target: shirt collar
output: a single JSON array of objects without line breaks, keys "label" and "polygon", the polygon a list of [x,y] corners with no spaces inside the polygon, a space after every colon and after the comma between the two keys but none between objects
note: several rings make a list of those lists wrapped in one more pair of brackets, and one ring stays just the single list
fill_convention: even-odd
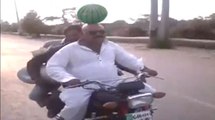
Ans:
[{"label": "shirt collar", "polygon": [[[108,41],[109,40],[105,39],[102,44],[101,49],[101,53],[103,51],[108,43]],[[81,48],[85,50],[92,51],[91,49],[83,45],[80,45],[79,42],[77,42],[80,47]]]}]

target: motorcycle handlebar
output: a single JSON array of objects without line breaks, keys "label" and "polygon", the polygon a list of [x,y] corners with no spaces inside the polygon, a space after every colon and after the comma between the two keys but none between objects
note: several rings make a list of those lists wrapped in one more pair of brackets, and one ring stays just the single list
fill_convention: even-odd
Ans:
[{"label": "motorcycle handlebar", "polygon": [[[113,86],[107,85],[102,83],[98,81],[95,81],[87,80],[85,81],[80,83],[80,84],[71,85],[64,87],[67,88],[72,88],[79,87],[83,87],[90,84],[94,84],[99,86],[100,88],[104,88],[104,86],[108,86],[113,88]],[[140,81],[146,82],[145,78],[152,77],[150,75],[145,72],[142,72],[133,77],[124,78],[124,80],[128,79],[129,78],[136,78],[138,80],[142,80]]]},{"label": "motorcycle handlebar", "polygon": [[67,88],[71,88],[80,87],[84,86],[88,84],[101,84],[97,81],[91,81],[87,80],[83,82],[81,82],[80,84],[70,85],[65,87]]}]

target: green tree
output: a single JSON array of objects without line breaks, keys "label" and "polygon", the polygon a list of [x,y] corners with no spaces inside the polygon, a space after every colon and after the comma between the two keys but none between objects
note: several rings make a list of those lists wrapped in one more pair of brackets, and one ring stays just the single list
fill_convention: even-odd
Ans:
[{"label": "green tree", "polygon": [[72,23],[77,24],[75,23],[80,24],[81,24],[81,22],[78,18],[76,12],[76,8],[74,7],[72,8],[68,8],[62,9],[62,16],[61,17],[53,16],[46,17],[41,21],[52,21],[61,19],[63,22],[63,24],[68,25]]},{"label": "green tree", "polygon": [[31,11],[27,13],[25,17],[23,19],[21,25],[24,31],[30,34],[30,35],[34,35],[32,36],[37,35],[34,37],[40,37],[40,34],[45,32],[47,26],[44,24],[38,15],[36,11],[32,10]]},{"label": "green tree", "polygon": [[71,8],[68,8],[62,9],[62,14],[59,18],[59,16],[50,16],[46,17],[43,19],[42,20],[45,24],[47,21],[51,21],[60,20],[64,23],[63,24],[57,25],[56,24],[54,28],[53,26],[51,27],[52,26],[47,27],[52,29],[47,29],[50,31],[47,33],[62,34],[63,34],[63,31],[68,25],[73,24],[82,24],[80,20],[77,18],[76,9],[75,7]]},{"label": "green tree", "polygon": [[215,20],[215,13],[214,13],[209,16],[205,18],[207,18],[213,20]]},{"label": "green tree", "polygon": [[123,34],[125,33],[121,30],[129,27],[129,26],[127,22],[123,20],[118,20],[114,22],[113,23],[104,25],[105,29],[107,34],[105,35],[117,35],[119,34],[114,32],[119,31],[121,32],[119,33],[123,32]]},{"label": "green tree", "polygon": [[209,25],[213,30],[214,32],[215,30],[215,13],[212,14],[208,17],[209,21],[208,20]]},{"label": "green tree", "polygon": [[1,31],[6,32],[10,31],[11,29],[11,28],[10,24],[6,21],[1,20],[1,24],[0,22],[1,26]]},{"label": "green tree", "polygon": [[11,26],[11,31],[14,32],[18,32],[18,24],[16,23],[12,23]]},{"label": "green tree", "polygon": [[60,19],[62,17],[50,16],[49,17],[45,17],[45,18],[41,20],[43,21],[53,21],[57,19]]}]

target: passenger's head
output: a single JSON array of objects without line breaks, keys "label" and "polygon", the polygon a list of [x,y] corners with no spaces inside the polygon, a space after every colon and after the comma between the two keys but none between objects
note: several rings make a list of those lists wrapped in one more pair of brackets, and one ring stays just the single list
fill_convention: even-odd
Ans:
[{"label": "passenger's head", "polygon": [[66,40],[65,38],[65,42],[73,42],[78,40],[82,35],[82,30],[81,25],[72,25],[68,26],[64,31],[64,33]]},{"label": "passenger's head", "polygon": [[97,42],[95,41],[100,42],[98,41],[102,42],[105,38],[105,32],[104,27],[100,24],[85,24],[84,26],[83,24],[82,30],[83,34],[83,38],[90,41],[93,41]]}]

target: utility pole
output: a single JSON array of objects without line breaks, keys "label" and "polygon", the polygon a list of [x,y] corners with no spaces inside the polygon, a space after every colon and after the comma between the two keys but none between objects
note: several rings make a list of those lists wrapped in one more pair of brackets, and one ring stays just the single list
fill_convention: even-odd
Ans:
[{"label": "utility pole", "polygon": [[170,48],[172,47],[171,42],[169,38],[169,0],[162,0],[162,11],[161,20],[159,24],[158,21],[158,0],[151,0],[151,7],[150,24],[149,28],[150,30],[150,40],[149,47],[154,48]]},{"label": "utility pole", "polygon": [[19,18],[18,11],[17,7],[16,0],[14,0],[14,2],[16,14],[18,27],[18,34],[21,35],[22,35],[23,32],[21,26]]},{"label": "utility pole", "polygon": [[15,9],[16,11],[17,23],[19,23],[19,19],[17,7],[16,0],[14,0]]},{"label": "utility pole", "polygon": [[171,40],[169,38],[169,0],[163,0],[162,3],[162,13],[161,20],[159,28],[158,33],[159,46],[162,48],[170,48],[172,47]]},{"label": "utility pole", "polygon": [[153,47],[151,48],[157,47],[157,40],[158,24],[158,0],[151,0],[151,7],[150,22],[149,30],[150,40],[148,48],[149,47]]}]

